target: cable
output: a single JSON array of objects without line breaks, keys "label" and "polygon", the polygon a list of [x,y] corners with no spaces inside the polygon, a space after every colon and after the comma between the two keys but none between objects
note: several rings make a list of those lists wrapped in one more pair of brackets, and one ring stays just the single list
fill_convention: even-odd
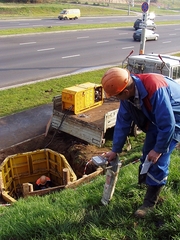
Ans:
[{"label": "cable", "polygon": [[92,162],[91,158],[86,164],[84,170],[83,175],[85,175],[87,167],[87,165],[91,162]]},{"label": "cable", "polygon": [[67,113],[74,107],[72,106],[68,109],[67,110],[64,114],[59,125],[59,126],[54,133],[50,141],[48,141],[50,142],[46,144],[44,148],[46,148],[51,144],[54,139],[54,138],[59,130],[60,130],[61,127],[68,114]]}]

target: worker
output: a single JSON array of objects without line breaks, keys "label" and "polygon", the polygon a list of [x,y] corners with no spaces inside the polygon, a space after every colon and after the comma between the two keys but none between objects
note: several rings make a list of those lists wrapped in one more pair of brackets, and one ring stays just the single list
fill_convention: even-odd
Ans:
[{"label": "worker", "polygon": [[[109,161],[111,161],[116,157],[117,153],[121,153],[127,137],[129,133],[132,122],[134,122],[139,128],[145,132],[145,139],[140,160],[139,173],[139,184],[145,182],[147,188],[143,203],[135,213],[135,216],[139,218],[144,218],[148,212],[154,209],[157,203],[161,191],[163,187],[167,182],[168,173],[169,173],[170,156],[180,139],[180,85],[172,79],[166,76],[159,74],[152,73],[136,74],[130,74],[128,70],[123,68],[114,67],[109,69],[104,75],[101,80],[104,90],[106,98],[114,96],[120,100],[120,105],[114,130],[112,150],[105,154]],[[145,159],[149,161],[152,164],[147,172],[141,175],[141,170]]]},{"label": "worker", "polygon": [[51,179],[48,177],[44,175],[41,176],[41,177],[37,179],[35,186],[35,190],[40,190],[48,188],[52,186]]}]

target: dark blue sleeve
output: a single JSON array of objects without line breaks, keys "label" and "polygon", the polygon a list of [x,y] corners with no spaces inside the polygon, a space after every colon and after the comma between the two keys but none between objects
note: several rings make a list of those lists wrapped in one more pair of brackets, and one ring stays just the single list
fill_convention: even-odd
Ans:
[{"label": "dark blue sleeve", "polygon": [[171,97],[167,87],[162,87],[157,90],[153,95],[151,99],[150,99],[152,107],[152,115],[154,115],[155,119],[155,124],[157,127],[158,132],[154,150],[159,153],[164,153],[168,152],[170,143],[173,137],[174,132],[175,128],[175,119],[170,99]]},{"label": "dark blue sleeve", "polygon": [[127,137],[129,134],[132,121],[132,119],[128,111],[127,110],[128,103],[124,101],[121,101],[119,110],[117,115],[116,124],[114,128],[113,143],[112,151],[118,153],[122,152],[122,149],[126,141]]}]

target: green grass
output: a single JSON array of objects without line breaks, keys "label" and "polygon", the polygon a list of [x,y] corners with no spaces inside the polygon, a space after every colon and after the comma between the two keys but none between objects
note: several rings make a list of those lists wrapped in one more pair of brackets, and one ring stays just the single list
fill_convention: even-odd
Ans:
[{"label": "green grass", "polygon": [[[58,13],[63,9],[68,8],[80,8],[82,17],[93,16],[97,16],[118,15],[120,16],[128,14],[129,7],[127,3],[125,4],[120,3],[114,4],[110,1],[105,3],[101,2],[97,3],[91,0],[89,1],[80,1],[75,4],[71,1],[54,1],[41,3],[37,4],[7,3],[3,1],[0,1],[0,18],[3,19],[10,18],[8,17],[19,18],[23,17],[30,18],[35,17],[39,18],[44,17],[57,17]],[[168,15],[177,14],[177,11],[180,11],[179,0],[163,1],[165,0],[158,0],[158,4],[150,4],[149,11],[154,11],[158,15]],[[141,7],[142,1],[134,0],[135,4],[134,7],[130,6],[130,14],[133,15],[136,13],[141,13]]]},{"label": "green grass", "polygon": [[57,240],[61,239],[72,240],[126,240],[124,239],[133,240],[161,240],[180,239],[180,219],[179,215],[180,187],[179,179],[180,163],[179,158],[180,150],[175,150],[173,153],[170,168],[170,173],[168,183],[161,193],[161,201],[154,212],[150,213],[145,220],[138,220],[134,217],[134,213],[141,204],[145,193],[145,188],[140,188],[137,183],[138,163],[125,165],[126,163],[135,160],[141,155],[141,151],[144,135],[140,134],[137,139],[131,138],[131,142],[133,147],[131,151],[122,153],[120,159],[123,160],[124,166],[120,170],[118,179],[114,195],[109,205],[105,206],[101,205],[101,200],[105,179],[105,175],[99,176],[91,182],[78,187],[74,190],[70,189],[48,195],[42,197],[38,196],[19,200],[10,207],[7,208],[3,207],[0,208],[0,232],[1,240],[13,239],[14,240],[51,240],[49,239]]},{"label": "green grass", "polygon": [[53,97],[61,94],[62,90],[66,87],[73,86],[80,83],[89,82],[100,83],[103,75],[106,69],[99,69],[101,70],[92,71],[79,74],[71,75],[66,77],[58,78],[36,83],[35,84],[27,85],[20,87],[3,90],[0,91],[0,100],[1,104],[0,113],[0,117],[14,113],[19,112],[23,110],[35,107],[44,104],[52,102]]},{"label": "green grass", "polygon": [[123,10],[115,8],[116,9],[105,6],[107,7],[102,7],[90,5],[70,4],[55,3],[37,4],[1,4],[0,2],[0,12],[1,16],[0,18],[5,19],[11,17],[15,18],[19,18],[23,17],[28,18],[37,17],[35,18],[48,17],[55,17],[57,18],[60,11],[67,8],[79,8],[81,12],[81,16],[83,17],[94,16],[101,16],[122,15],[127,15],[127,7]]},{"label": "green grass", "polygon": [[[54,26],[42,27],[28,28],[12,29],[0,30],[0,34],[1,36],[6,35],[22,34],[35,33],[51,32],[62,31],[72,30],[93,29],[101,28],[126,27],[131,27],[133,26],[133,22],[129,22],[127,23],[112,23],[94,24],[86,24],[80,25],[82,24],[76,24],[75,26],[69,25],[71,26]],[[178,23],[174,21],[171,23],[173,23],[177,24]],[[180,21],[179,22],[180,24]],[[169,22],[168,23],[169,25]]]}]

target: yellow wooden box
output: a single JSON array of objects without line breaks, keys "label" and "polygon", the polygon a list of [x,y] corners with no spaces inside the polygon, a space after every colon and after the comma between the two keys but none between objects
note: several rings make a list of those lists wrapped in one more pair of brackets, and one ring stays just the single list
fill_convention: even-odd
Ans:
[{"label": "yellow wooden box", "polygon": [[88,82],[86,83],[85,83],[70,87],[66,88],[62,91],[62,110],[66,110],[73,111],[75,115],[86,111],[99,106],[103,104],[103,93],[102,86],[101,84],[97,84]]},{"label": "yellow wooden box", "polygon": [[37,179],[42,175],[49,176],[54,186],[59,186],[64,185],[63,178],[63,170],[68,168],[69,174],[69,179],[71,183],[77,180],[77,177],[72,169],[70,165],[64,156],[64,155],[58,153],[50,149],[41,149],[35,151],[17,154],[9,156],[4,160],[0,166],[0,188],[2,192],[2,195],[6,196],[6,200],[9,202],[13,202],[20,197],[21,197],[22,193],[23,183],[29,183],[34,185]]}]

